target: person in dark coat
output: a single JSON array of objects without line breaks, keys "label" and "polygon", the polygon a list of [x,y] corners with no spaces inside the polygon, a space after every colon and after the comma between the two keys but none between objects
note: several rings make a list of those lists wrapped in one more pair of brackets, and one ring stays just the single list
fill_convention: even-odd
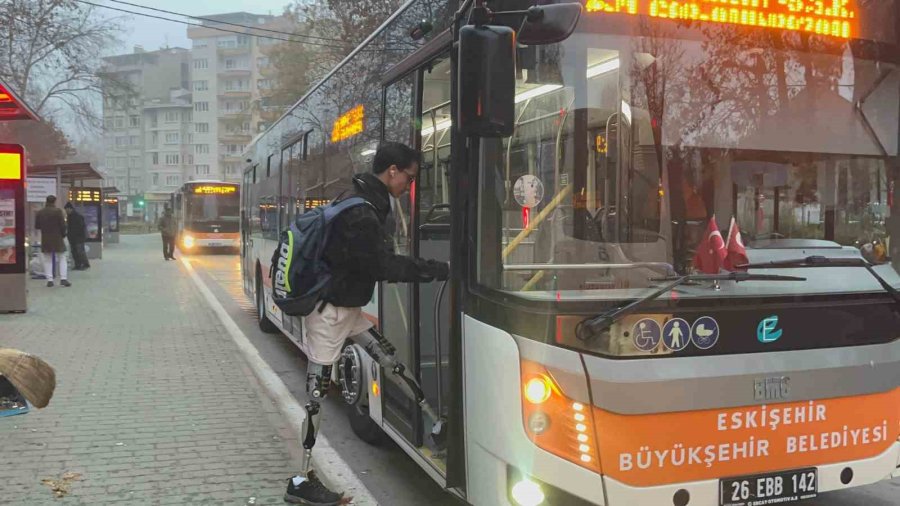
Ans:
[{"label": "person in dark coat", "polygon": [[176,225],[174,216],[171,209],[166,204],[163,214],[158,220],[157,227],[161,234],[162,238],[164,259],[167,261],[170,260],[175,260],[174,253],[174,248],[176,232]]},{"label": "person in dark coat", "polygon": [[449,279],[449,265],[445,262],[426,260],[396,254],[385,224],[391,211],[391,196],[398,198],[407,192],[418,174],[420,155],[416,150],[400,143],[385,143],[379,147],[374,157],[372,172],[356,176],[353,180],[354,191],[351,195],[363,198],[369,204],[353,207],[341,213],[332,223],[323,257],[333,273],[330,284],[317,309],[302,319],[307,341],[307,391],[311,399],[307,406],[309,430],[304,443],[305,452],[302,472],[288,481],[285,501],[303,504],[335,505],[344,500],[343,496],[328,489],[310,468],[311,451],[315,443],[315,432],[320,426],[320,401],[328,392],[333,365],[338,361],[344,344],[348,338],[357,338],[369,332],[373,325],[363,314],[362,309],[371,299],[377,282],[426,282]]},{"label": "person in dark coat", "polygon": [[67,225],[68,239],[75,265],[74,270],[85,270],[90,268],[90,264],[85,251],[86,231],[86,225],[84,217],[79,213],[75,209],[71,202],[67,202],[64,207],[67,217]]},{"label": "person in dark coat", "polygon": [[67,279],[67,272],[68,268],[64,238],[67,232],[65,213],[56,206],[56,197],[51,195],[46,198],[46,206],[36,214],[35,223],[35,228],[41,232],[41,248],[44,271],[48,287],[54,286],[54,263],[58,266],[60,277],[60,285],[67,287],[72,285]]}]

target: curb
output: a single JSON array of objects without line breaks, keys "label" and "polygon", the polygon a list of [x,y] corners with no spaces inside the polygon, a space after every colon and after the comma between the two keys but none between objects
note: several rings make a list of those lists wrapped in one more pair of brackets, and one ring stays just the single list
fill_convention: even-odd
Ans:
[{"label": "curb", "polygon": [[[217,316],[230,336],[241,352],[257,379],[283,415],[297,432],[297,440],[302,442],[305,436],[299,432],[306,418],[306,411],[293,396],[283,382],[259,354],[257,350],[233,320],[222,305],[200,277],[187,259],[181,256],[180,260],[187,270],[192,280]],[[357,477],[349,466],[332,447],[324,434],[318,432],[313,457],[313,467],[318,470],[322,479],[328,484],[345,491],[345,495],[353,498],[352,505],[378,506],[378,503],[367,488]]]}]

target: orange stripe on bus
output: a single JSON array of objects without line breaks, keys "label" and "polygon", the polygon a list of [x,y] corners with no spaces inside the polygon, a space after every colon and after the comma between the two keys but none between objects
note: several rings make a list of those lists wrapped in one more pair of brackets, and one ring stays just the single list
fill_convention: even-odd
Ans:
[{"label": "orange stripe on bus", "polygon": [[890,392],[859,396],[748,407],[647,415],[622,415],[595,408],[594,412],[601,459],[604,473],[630,486],[652,486],[815,466],[865,459],[881,454],[897,441],[900,434],[900,387]]}]

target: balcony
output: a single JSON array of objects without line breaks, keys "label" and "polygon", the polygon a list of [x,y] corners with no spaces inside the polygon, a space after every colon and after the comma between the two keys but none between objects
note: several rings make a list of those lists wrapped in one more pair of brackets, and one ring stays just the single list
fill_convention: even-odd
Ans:
[{"label": "balcony", "polygon": [[232,153],[226,152],[219,155],[220,161],[225,162],[242,162],[243,160],[240,153]]},{"label": "balcony", "polygon": [[236,56],[249,54],[251,51],[250,45],[239,45],[231,47],[217,47],[217,53],[222,56]]},{"label": "balcony", "polygon": [[218,140],[222,142],[229,143],[233,143],[248,144],[252,139],[252,134],[249,131],[245,132],[225,132],[220,134]]},{"label": "balcony", "polygon": [[224,77],[250,77],[252,74],[252,70],[248,68],[227,68],[221,67],[217,69],[217,75]]},{"label": "balcony", "polygon": [[247,89],[242,89],[240,90],[234,89],[230,90],[220,90],[218,94],[218,98],[226,98],[247,99],[251,98],[251,91]]},{"label": "balcony", "polygon": [[242,110],[220,110],[219,119],[226,120],[249,120],[251,116],[251,112],[249,108]]}]

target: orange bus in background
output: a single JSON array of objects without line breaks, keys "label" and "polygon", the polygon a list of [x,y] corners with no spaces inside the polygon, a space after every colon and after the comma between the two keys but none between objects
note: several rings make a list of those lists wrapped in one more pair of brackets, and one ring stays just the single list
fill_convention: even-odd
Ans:
[{"label": "orange bus in background", "polygon": [[239,200],[240,188],[238,184],[218,181],[192,181],[184,184],[173,196],[173,206],[177,227],[177,247],[186,254],[208,248],[236,250],[240,246],[239,227]]}]

